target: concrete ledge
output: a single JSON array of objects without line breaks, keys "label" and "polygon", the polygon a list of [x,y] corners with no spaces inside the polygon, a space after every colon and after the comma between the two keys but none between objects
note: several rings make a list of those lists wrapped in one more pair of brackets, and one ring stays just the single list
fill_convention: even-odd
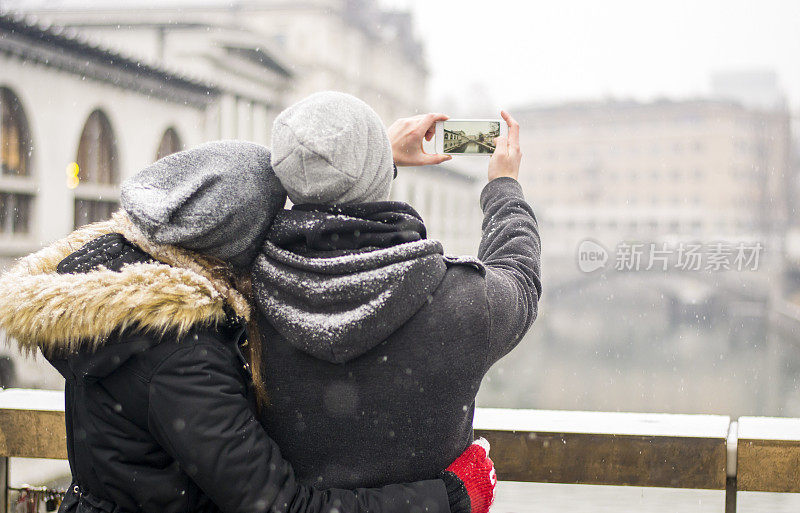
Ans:
[{"label": "concrete ledge", "polygon": [[[550,483],[615,485],[722,490],[726,489],[726,465],[730,462],[735,476],[729,476],[728,485],[734,479],[734,491],[800,492],[800,419],[741,417],[738,422],[738,436],[729,441],[730,418],[724,416],[487,409],[477,409],[475,419],[476,433],[492,442],[492,454],[500,480]],[[66,440],[63,392],[10,389],[0,392],[0,457],[66,459]],[[726,449],[733,442],[739,446],[730,454],[739,461],[729,462]]]},{"label": "concrete ledge", "polygon": [[730,418],[724,416],[513,410],[482,409],[476,412],[475,431],[492,443],[491,455],[497,466],[498,478],[502,480],[553,483],[619,485],[725,490],[726,486],[726,442]]},{"label": "concrete ledge", "polygon": [[738,491],[784,492],[800,493],[800,419],[789,418],[741,417],[739,421],[737,459]]},{"label": "concrete ledge", "polygon": [[33,390],[9,389],[0,392],[0,457],[20,457],[62,459],[67,459],[63,392]]}]

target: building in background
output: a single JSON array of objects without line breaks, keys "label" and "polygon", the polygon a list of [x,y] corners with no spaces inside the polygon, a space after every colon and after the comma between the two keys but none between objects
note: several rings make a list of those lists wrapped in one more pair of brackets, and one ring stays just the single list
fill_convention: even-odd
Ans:
[{"label": "building in background", "polygon": [[[152,162],[156,157],[205,140],[206,109],[223,93],[218,87],[120,56],[56,29],[47,29],[11,16],[0,16],[0,267],[4,267],[14,258],[39,249],[42,244],[64,235],[80,224],[107,217],[117,208],[120,181],[134,171]],[[63,381],[55,371],[42,363],[15,357],[13,365],[6,355],[0,354],[0,385],[59,387]]]},{"label": "building in background", "polygon": [[[215,82],[224,82],[236,87],[241,100],[221,108],[237,110],[243,117],[250,110],[249,102],[258,101],[257,89],[243,87],[241,75],[262,65],[270,65],[288,71],[294,78],[289,87],[276,76],[274,86],[286,94],[279,97],[281,106],[320,90],[337,90],[354,94],[375,108],[385,122],[420,112],[425,103],[427,79],[421,44],[414,38],[411,14],[404,11],[387,11],[379,8],[374,0],[311,0],[300,3],[284,0],[209,0],[190,3],[146,0],[114,1],[59,0],[9,0],[6,4],[35,15],[43,21],[74,28],[107,46],[152,64],[162,65]],[[237,138],[248,135],[236,132]],[[223,112],[222,119],[230,117]]]},{"label": "building in background", "polygon": [[576,103],[527,109],[515,113],[523,129],[523,179],[529,198],[536,204],[546,252],[554,256],[574,255],[579,241],[590,237],[611,248],[623,241],[657,242],[671,240],[738,240],[760,238],[785,226],[787,215],[786,192],[794,177],[791,164],[789,116],[787,110],[758,110],[728,101],[698,100],[644,103],[615,101]]},{"label": "building in background", "polygon": [[0,179],[0,259],[3,263],[39,248],[43,243],[64,235],[80,224],[108,217],[117,206],[120,180],[151,162],[158,156],[205,140],[206,109],[224,92],[216,86],[135,61],[93,45],[78,37],[56,29],[47,29],[10,16],[0,16],[0,153],[2,164]]},{"label": "building in background", "polygon": [[[299,5],[275,0],[244,2],[199,2],[193,6],[148,1],[106,2],[18,0],[3,4],[25,10],[27,18],[5,15],[0,54],[7,64],[0,67],[3,113],[3,178],[0,182],[0,259],[8,260],[26,253],[80,225],[108,217],[117,206],[118,183],[157,158],[208,140],[235,138],[269,145],[274,117],[291,102],[322,88],[349,91],[371,104],[387,122],[418,112],[424,104],[427,75],[420,46],[412,35],[410,13],[381,11],[371,0],[316,0]],[[406,173],[415,178],[418,190],[436,189],[444,179],[452,183],[436,195],[451,194],[459,198],[468,176],[421,169]],[[65,187],[73,162],[81,182]],[[412,200],[401,186],[394,192],[397,199]],[[441,234],[456,233],[455,229],[436,228]],[[443,220],[441,226],[455,224],[457,220]],[[479,213],[477,200],[469,203]],[[467,247],[461,241],[448,245]],[[458,204],[452,197],[443,203]]]},{"label": "building in background", "polygon": [[442,241],[446,255],[476,255],[480,239],[483,215],[479,205],[480,188],[486,181],[463,167],[457,165],[399,168],[397,177],[392,185],[391,199],[408,202],[418,211],[425,221],[428,232],[428,237]]},{"label": "building in background", "polygon": [[711,78],[711,95],[716,99],[738,102],[749,108],[766,111],[779,111],[787,109],[787,98],[779,83],[777,73],[769,70],[741,70],[739,71],[726,71],[714,73]]}]

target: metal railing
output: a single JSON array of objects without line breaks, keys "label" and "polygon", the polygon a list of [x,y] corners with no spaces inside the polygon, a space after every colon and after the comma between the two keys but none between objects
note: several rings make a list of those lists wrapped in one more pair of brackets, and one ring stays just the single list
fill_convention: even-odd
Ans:
[{"label": "metal railing", "polygon": [[[725,512],[736,512],[736,491],[800,493],[800,419],[755,417],[742,417],[733,422],[726,416],[493,409],[477,409],[474,423],[476,434],[486,437],[492,443],[492,454],[499,480],[546,483],[617,485],[716,490],[726,490]],[[0,392],[0,490],[3,513],[7,512],[9,475],[8,457],[66,459],[66,441],[62,392],[11,389]]]}]

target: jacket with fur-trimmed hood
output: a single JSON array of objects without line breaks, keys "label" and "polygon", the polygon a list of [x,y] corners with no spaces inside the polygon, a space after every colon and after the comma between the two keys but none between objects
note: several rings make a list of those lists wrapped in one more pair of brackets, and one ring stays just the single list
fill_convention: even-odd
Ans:
[{"label": "jacket with fur-trimmed hood", "polygon": [[230,269],[219,262],[177,247],[150,243],[124,213],[116,213],[111,220],[87,226],[21,260],[0,278],[0,329],[25,352],[41,351],[64,377],[67,445],[73,482],[59,512],[134,512],[319,513],[327,511],[393,513],[432,507],[441,512],[450,511],[447,489],[441,478],[356,492],[336,490],[323,493],[301,484],[255,417],[247,366],[240,350],[245,319],[249,316],[248,302],[233,286]]}]

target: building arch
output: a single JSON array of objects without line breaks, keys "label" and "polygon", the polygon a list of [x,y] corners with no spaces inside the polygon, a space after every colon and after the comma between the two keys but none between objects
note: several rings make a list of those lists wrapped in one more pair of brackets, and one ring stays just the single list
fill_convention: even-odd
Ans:
[{"label": "building arch", "polygon": [[79,167],[79,178],[81,182],[110,185],[119,183],[118,163],[115,134],[107,115],[101,109],[96,109],[90,114],[85,123],[80,138],[76,160]]},{"label": "building arch", "polygon": [[[120,180],[118,165],[117,141],[111,123],[103,110],[95,109],[87,118],[80,137],[76,159],[78,174],[77,188],[75,192],[74,209],[74,226],[76,227],[110,218],[113,212],[119,208],[117,187]],[[91,193],[84,195],[86,185],[95,188]]]},{"label": "building arch", "polygon": [[181,139],[177,131],[174,127],[168,127],[162,135],[156,154],[156,160],[157,160],[182,150],[183,144]]},{"label": "building arch", "polygon": [[0,236],[23,236],[29,234],[32,228],[32,223],[34,192],[32,177],[32,161],[33,147],[28,119],[19,97],[8,87],[0,86]]}]

